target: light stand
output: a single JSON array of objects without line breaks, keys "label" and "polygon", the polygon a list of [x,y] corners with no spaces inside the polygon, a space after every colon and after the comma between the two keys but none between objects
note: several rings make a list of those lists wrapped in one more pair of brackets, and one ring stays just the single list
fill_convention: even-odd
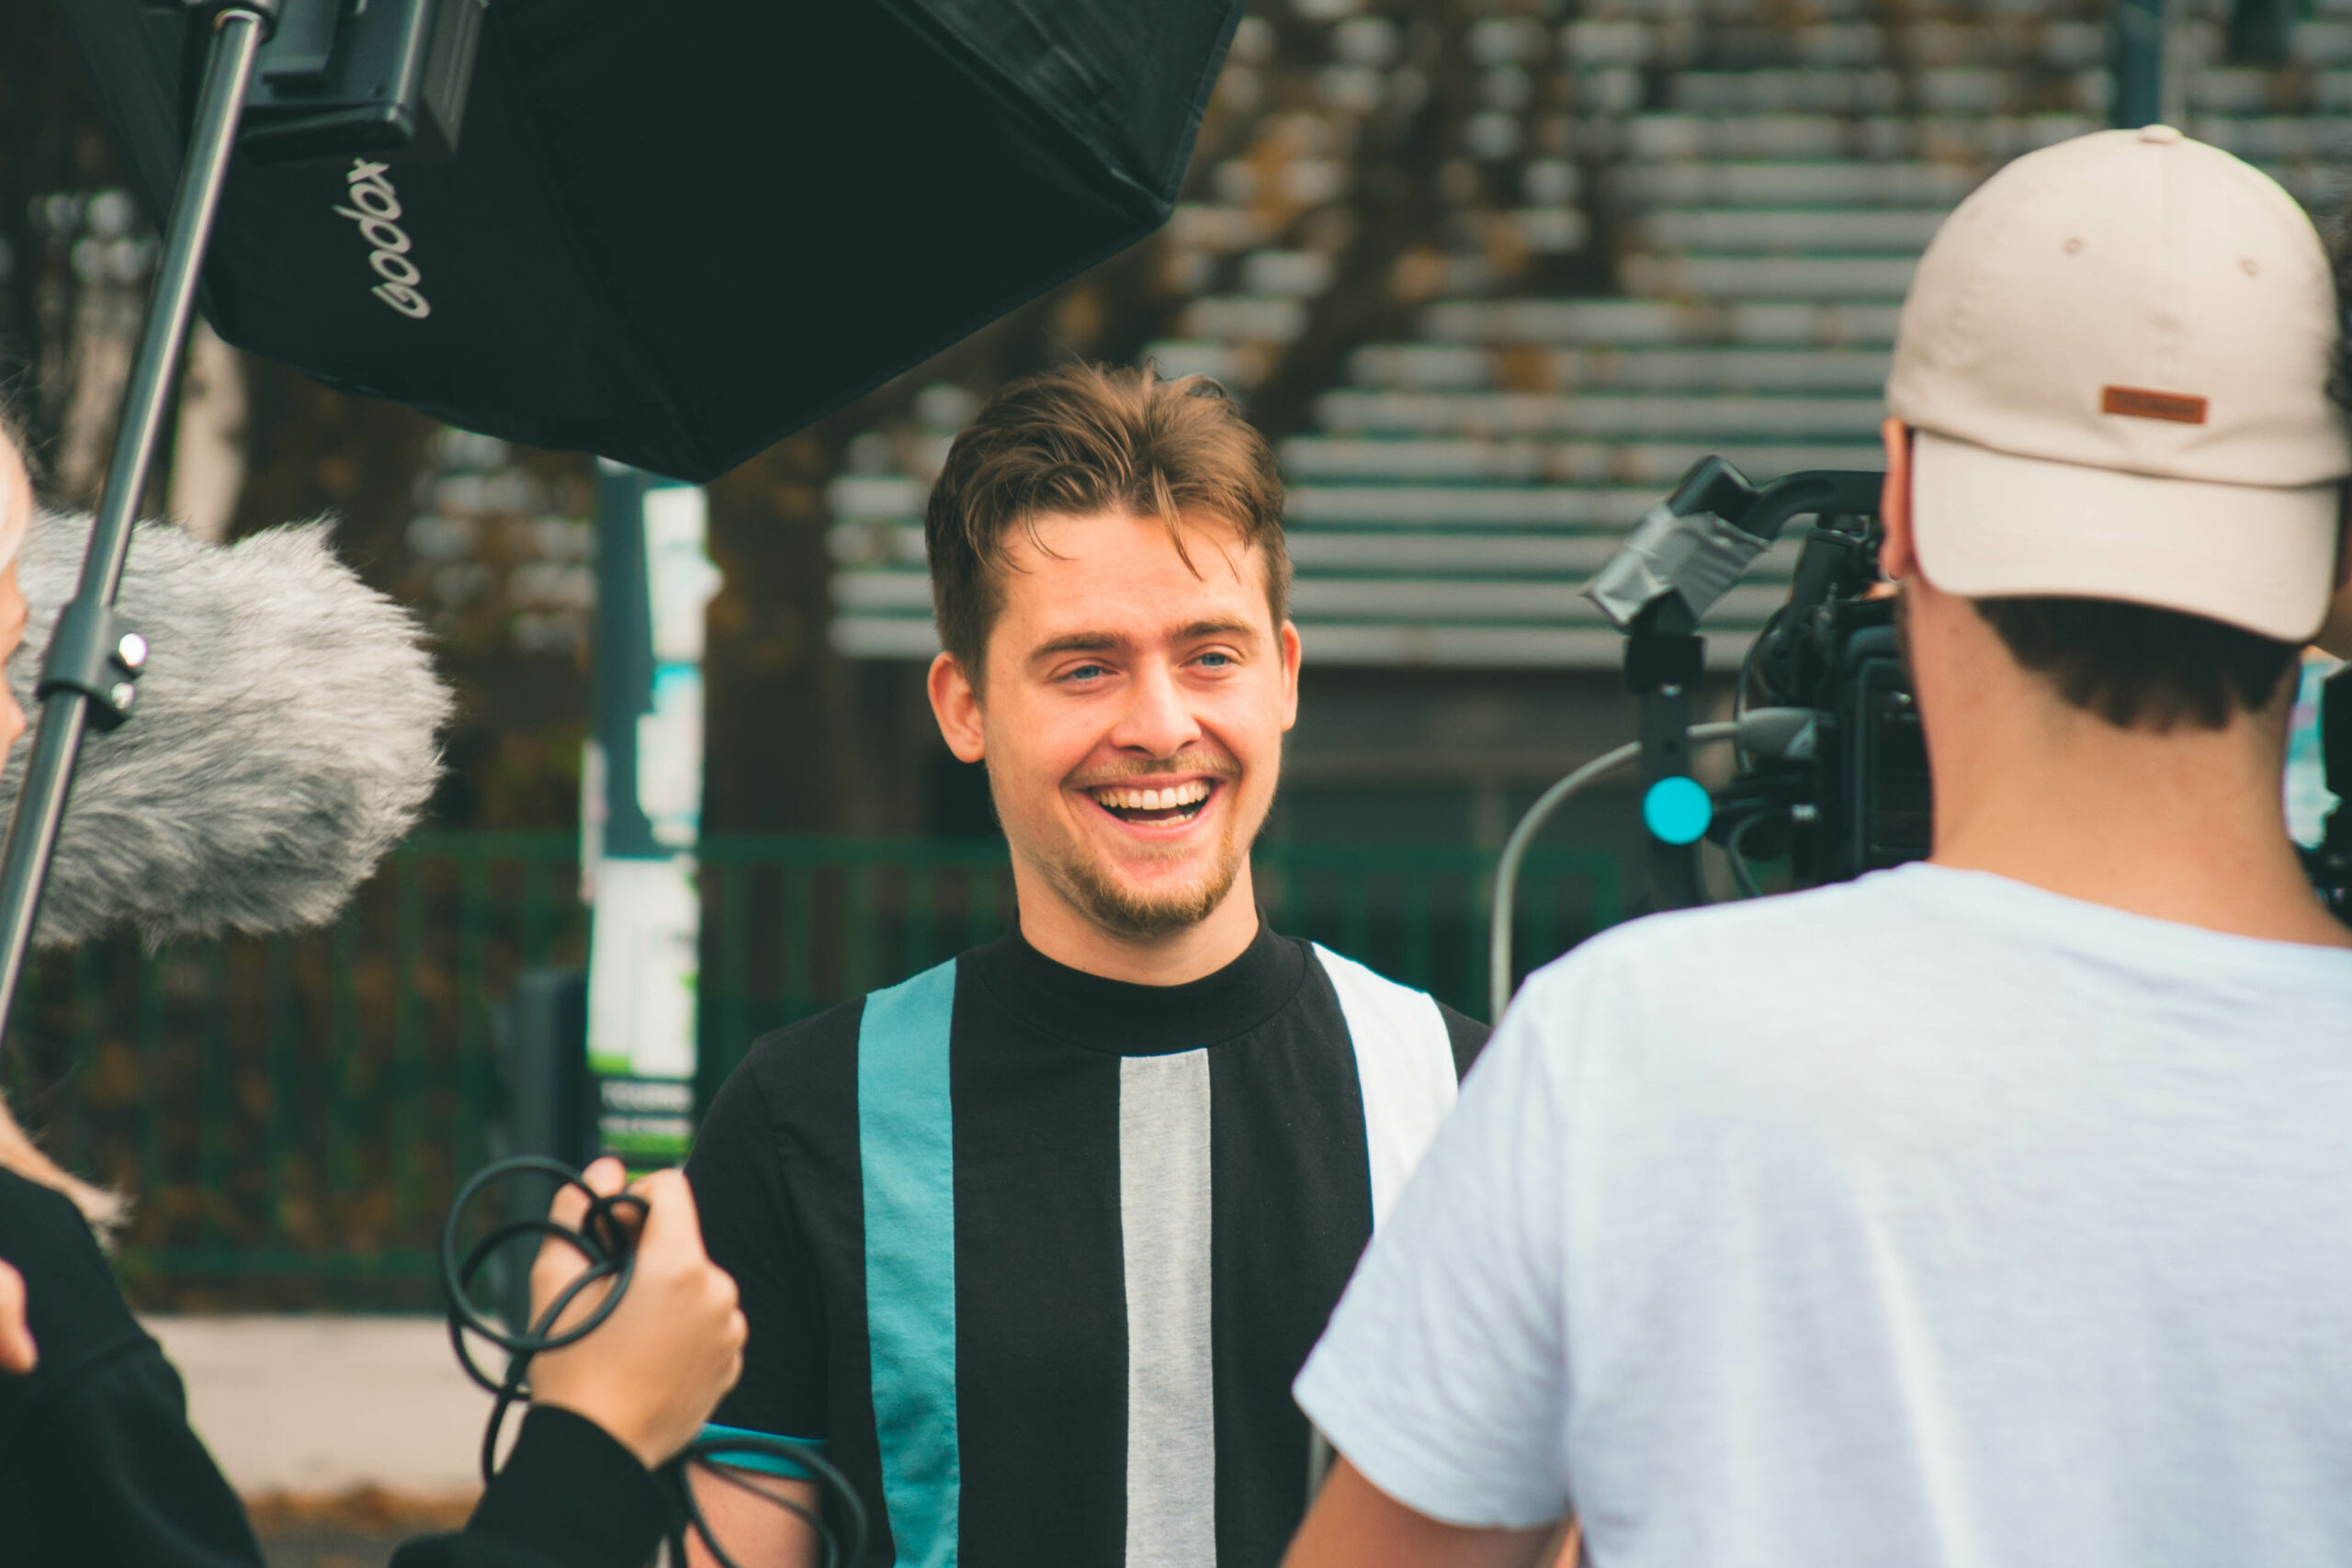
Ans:
[{"label": "light stand", "polygon": [[[112,729],[129,717],[150,649],[113,611],[135,520],[187,336],[203,263],[234,152],[242,145],[253,163],[306,162],[357,154],[389,164],[446,160],[455,154],[483,14],[481,0],[376,0],[353,7],[345,0],[144,0],[145,10],[184,15],[190,63],[202,53],[193,109],[169,108],[187,124],[156,282],[124,399],[111,458],[75,597],[61,613],[36,690],[42,714],[0,863],[0,1044],[4,1046],[86,728]],[[85,50],[102,58],[139,54],[147,40],[178,33],[124,27],[119,11],[68,3]]]},{"label": "light stand", "polygon": [[86,728],[111,728],[129,716],[148,650],[144,638],[119,620],[113,609],[130,542],[133,520],[155,450],[190,323],[200,271],[257,53],[274,23],[281,0],[232,0],[200,9],[199,19],[212,32],[186,156],[167,225],[155,291],[147,310],[96,521],[75,597],[61,613],[36,691],[41,705],[38,731],[0,863],[0,1041],[13,1014],[43,888]]}]

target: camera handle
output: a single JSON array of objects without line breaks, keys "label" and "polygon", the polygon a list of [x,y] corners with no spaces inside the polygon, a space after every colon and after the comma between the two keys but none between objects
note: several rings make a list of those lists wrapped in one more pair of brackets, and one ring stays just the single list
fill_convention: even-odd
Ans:
[{"label": "camera handle", "polygon": [[1700,874],[1698,844],[1713,817],[1712,800],[1691,775],[1690,762],[1692,693],[1703,677],[1705,639],[1695,632],[1697,618],[1680,595],[1668,595],[1642,611],[1628,634],[1624,667],[1625,682],[1639,699],[1639,782],[1646,844],[1646,886],[1653,912],[1691,907],[1706,902]]}]

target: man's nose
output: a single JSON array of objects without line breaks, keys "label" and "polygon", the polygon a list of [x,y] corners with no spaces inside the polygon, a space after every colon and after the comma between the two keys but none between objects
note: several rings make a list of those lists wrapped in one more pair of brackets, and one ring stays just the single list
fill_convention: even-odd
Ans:
[{"label": "man's nose", "polygon": [[1129,702],[1109,738],[1113,745],[1159,758],[1172,757],[1200,739],[1200,729],[1173,671],[1157,664],[1141,669],[1130,688]]}]

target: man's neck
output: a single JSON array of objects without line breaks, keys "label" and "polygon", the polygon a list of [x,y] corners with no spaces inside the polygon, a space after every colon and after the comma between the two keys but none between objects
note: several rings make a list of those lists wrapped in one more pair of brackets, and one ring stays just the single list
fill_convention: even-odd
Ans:
[{"label": "man's neck", "polygon": [[1110,931],[1072,905],[1043,877],[1014,860],[1014,875],[1021,933],[1033,948],[1050,959],[1081,972],[1127,983],[1153,986],[1176,986],[1211,975],[1238,958],[1258,934],[1259,919],[1249,868],[1246,861],[1225,897],[1205,919],[1183,930],[1146,939]]},{"label": "man's neck", "polygon": [[1936,759],[1937,822],[1935,863],[1996,874],[2075,898],[2221,932],[2293,942],[2352,947],[2352,934],[2325,912],[2310,890],[2284,826],[2278,739],[2270,720],[2243,714],[2220,732],[2182,727],[2165,734],[2115,728],[2086,713],[2044,703],[2004,722],[1974,726],[1965,753]]}]

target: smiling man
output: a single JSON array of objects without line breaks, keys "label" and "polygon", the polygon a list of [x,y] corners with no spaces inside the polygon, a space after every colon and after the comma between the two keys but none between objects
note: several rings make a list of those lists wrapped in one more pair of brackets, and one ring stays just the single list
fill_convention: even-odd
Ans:
[{"label": "smiling man", "polygon": [[[999,942],[759,1043],[713,1105],[689,1165],[713,1258],[738,1279],[750,1327],[744,1380],[718,1415],[729,1427],[821,1439],[882,1524],[872,1562],[993,1568],[1260,1568],[1276,1562],[1306,1505],[1309,1431],[1287,1391],[1370,1235],[1429,1141],[1485,1028],[1348,960],[1270,930],[1255,903],[1248,852],[1269,811],[1296,705],[1301,642],[1288,619],[1281,488],[1267,445],[1211,382],[1074,366],[1006,388],[956,442],[928,506],[927,536],[941,643],[929,690],[944,739],[960,759],[985,762],[1012,861],[1019,919]],[[722,1540],[745,1568],[811,1562],[812,1534],[765,1505],[719,1484],[704,1490]]]}]

